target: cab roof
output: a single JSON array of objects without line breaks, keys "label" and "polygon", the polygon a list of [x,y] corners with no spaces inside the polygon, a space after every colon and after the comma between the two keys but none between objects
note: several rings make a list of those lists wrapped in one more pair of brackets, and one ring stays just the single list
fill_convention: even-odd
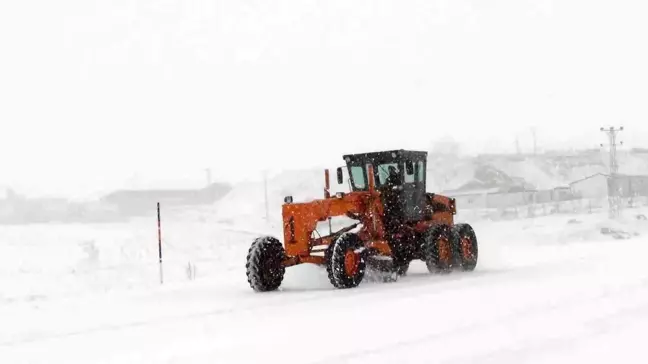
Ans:
[{"label": "cab roof", "polygon": [[370,161],[374,164],[382,163],[386,163],[394,161],[410,160],[414,162],[421,161],[426,161],[428,152],[421,151],[398,149],[400,150],[391,150],[385,151],[350,154],[343,155],[343,159],[348,163],[359,162],[366,162]]}]

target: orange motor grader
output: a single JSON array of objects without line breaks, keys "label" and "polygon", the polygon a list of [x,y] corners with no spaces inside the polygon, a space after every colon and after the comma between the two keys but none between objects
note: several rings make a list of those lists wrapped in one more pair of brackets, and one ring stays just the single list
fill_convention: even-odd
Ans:
[{"label": "orange motor grader", "polygon": [[[421,259],[431,273],[447,273],[455,269],[473,271],[477,265],[478,247],[475,232],[469,224],[454,224],[455,199],[426,191],[426,173],[427,153],[420,151],[395,150],[389,151],[344,155],[350,191],[331,195],[329,171],[325,170],[324,198],[307,202],[294,202],[291,196],[285,197],[282,207],[283,225],[283,244],[275,237],[265,235],[254,240],[249,249],[246,267],[248,282],[254,291],[275,291],[282,283],[286,267],[307,263],[325,266],[331,283],[335,288],[349,288],[358,286],[364,278],[367,268],[374,268],[394,281],[399,276],[405,275],[412,260]],[[317,230],[318,223],[330,221],[338,216],[346,216],[354,223],[322,237]],[[343,166],[336,170],[338,184],[344,184]]]}]

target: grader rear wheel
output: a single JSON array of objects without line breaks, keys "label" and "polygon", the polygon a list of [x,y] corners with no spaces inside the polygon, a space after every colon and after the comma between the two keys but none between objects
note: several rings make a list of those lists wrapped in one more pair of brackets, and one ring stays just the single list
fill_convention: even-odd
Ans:
[{"label": "grader rear wheel", "polygon": [[449,227],[445,225],[437,225],[430,228],[425,234],[423,238],[422,249],[426,265],[430,273],[449,273],[452,269],[454,261],[454,257],[452,243],[452,236]]},{"label": "grader rear wheel", "polygon": [[478,257],[478,244],[475,232],[469,224],[462,223],[462,224],[455,224],[455,230],[457,234],[458,242],[458,259],[460,262],[462,270],[467,271],[473,271],[477,265]]}]

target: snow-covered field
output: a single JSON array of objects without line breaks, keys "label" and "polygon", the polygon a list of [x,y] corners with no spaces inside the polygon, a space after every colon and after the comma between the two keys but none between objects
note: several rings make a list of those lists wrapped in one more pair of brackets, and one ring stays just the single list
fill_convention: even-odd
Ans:
[{"label": "snow-covered field", "polygon": [[[333,290],[321,268],[307,265],[289,268],[281,291],[264,294],[254,293],[247,285],[244,268],[247,247],[258,232],[278,233],[257,223],[257,231],[244,232],[228,226],[211,223],[208,218],[167,221],[164,226],[165,285],[158,281],[155,219],[134,221],[130,224],[85,226],[40,225],[0,228],[0,267],[0,363],[324,363],[504,363],[647,362],[642,345],[648,321],[648,272],[646,266],[648,222],[634,217],[642,210],[626,210],[623,221],[607,224],[605,215],[562,215],[513,221],[473,222],[480,241],[480,262],[475,272],[436,276],[428,275],[422,262],[414,262],[408,276],[389,284],[366,282],[351,290]],[[617,239],[599,232],[603,226],[626,230],[630,239]],[[196,279],[190,279],[186,271],[189,261],[195,266]]]}]

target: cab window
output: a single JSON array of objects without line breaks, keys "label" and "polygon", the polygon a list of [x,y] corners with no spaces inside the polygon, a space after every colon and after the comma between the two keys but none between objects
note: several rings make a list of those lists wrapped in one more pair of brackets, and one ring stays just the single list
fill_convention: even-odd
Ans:
[{"label": "cab window", "polygon": [[416,165],[413,166],[415,167],[414,170],[412,172],[412,174],[408,174],[407,172],[407,168],[405,168],[405,163],[403,163],[404,178],[404,182],[407,183],[414,183],[416,179],[415,180],[416,174]]},{"label": "cab window", "polygon": [[390,167],[394,167],[395,168],[397,173],[400,173],[399,163],[385,163],[387,164],[382,164],[378,165],[377,171],[378,175],[378,182],[379,186],[381,186],[385,184],[389,176],[389,171]]},{"label": "cab window", "polygon": [[416,181],[419,182],[423,182],[425,177],[425,165],[423,161],[420,161],[415,164],[415,169]]},{"label": "cab window", "polygon": [[366,186],[365,176],[364,171],[362,166],[353,166],[349,169],[351,170],[351,174],[352,182],[355,188],[358,189],[364,189]]}]

